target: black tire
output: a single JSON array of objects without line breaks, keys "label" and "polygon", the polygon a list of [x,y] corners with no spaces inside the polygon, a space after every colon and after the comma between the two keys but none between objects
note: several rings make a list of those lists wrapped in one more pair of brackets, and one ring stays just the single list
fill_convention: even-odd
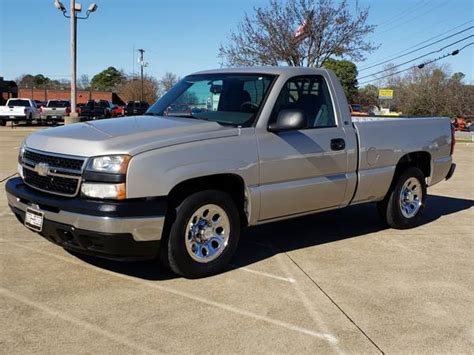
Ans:
[{"label": "black tire", "polygon": [[7,121],[5,120],[0,120],[0,126],[6,126]]},{"label": "black tire", "polygon": [[[234,253],[237,247],[240,235],[240,221],[239,212],[234,202],[230,196],[222,191],[212,190],[207,190],[194,193],[185,198],[178,206],[173,209],[167,217],[170,217],[169,232],[162,241],[161,248],[167,248],[161,251],[166,251],[167,256],[162,254],[161,259],[164,264],[168,264],[170,269],[177,274],[189,278],[200,278],[210,276],[223,271],[226,267]],[[205,263],[197,261],[191,256],[186,247],[186,229],[189,222],[194,213],[202,207],[209,204],[216,205],[224,211],[227,216],[230,226],[230,232],[228,238],[227,244],[219,255],[213,260]]]},{"label": "black tire", "polygon": [[[411,167],[404,171],[398,178],[392,189],[388,193],[385,199],[377,204],[378,211],[381,216],[390,227],[397,229],[407,229],[415,227],[420,224],[421,219],[426,203],[427,191],[424,173],[419,168]],[[402,211],[401,193],[404,186],[407,181],[413,178],[417,180],[422,194],[420,201],[421,203],[419,207],[413,216],[407,217]],[[415,197],[419,197],[416,194]]]}]

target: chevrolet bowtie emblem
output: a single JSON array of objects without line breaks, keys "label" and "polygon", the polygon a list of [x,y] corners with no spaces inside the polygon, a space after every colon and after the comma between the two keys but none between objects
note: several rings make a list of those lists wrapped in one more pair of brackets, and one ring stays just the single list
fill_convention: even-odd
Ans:
[{"label": "chevrolet bowtie emblem", "polygon": [[34,170],[38,175],[43,176],[47,176],[49,171],[49,165],[46,163],[39,163],[35,165]]}]

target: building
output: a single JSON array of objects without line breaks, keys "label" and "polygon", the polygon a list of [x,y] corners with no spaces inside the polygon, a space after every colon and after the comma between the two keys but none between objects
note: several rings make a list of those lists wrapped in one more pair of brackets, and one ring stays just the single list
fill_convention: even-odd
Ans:
[{"label": "building", "polygon": [[[51,100],[70,100],[70,91],[68,90],[45,89],[29,88],[19,88],[18,93],[19,97],[30,98],[34,100],[44,101]],[[101,91],[93,91],[77,90],[77,103],[85,103],[89,100],[106,100],[118,105],[124,105],[125,103],[120,97],[119,95],[113,92]]]}]

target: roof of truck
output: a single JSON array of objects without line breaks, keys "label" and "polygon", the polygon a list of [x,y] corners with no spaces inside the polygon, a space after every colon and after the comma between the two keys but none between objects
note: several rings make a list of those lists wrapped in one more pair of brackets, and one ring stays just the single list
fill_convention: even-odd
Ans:
[{"label": "roof of truck", "polygon": [[284,74],[289,75],[301,75],[320,74],[327,71],[326,69],[318,68],[300,67],[278,66],[263,66],[261,67],[252,67],[230,68],[225,68],[209,70],[201,71],[193,73],[193,75],[198,74],[214,74],[223,73],[262,74],[267,74],[280,75]]}]

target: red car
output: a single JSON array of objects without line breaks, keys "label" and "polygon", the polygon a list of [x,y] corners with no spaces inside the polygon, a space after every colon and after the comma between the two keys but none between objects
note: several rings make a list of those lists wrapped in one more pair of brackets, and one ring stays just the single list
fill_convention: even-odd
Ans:
[{"label": "red car", "polygon": [[124,107],[122,106],[114,105],[111,112],[111,117],[119,117],[124,116]]}]

